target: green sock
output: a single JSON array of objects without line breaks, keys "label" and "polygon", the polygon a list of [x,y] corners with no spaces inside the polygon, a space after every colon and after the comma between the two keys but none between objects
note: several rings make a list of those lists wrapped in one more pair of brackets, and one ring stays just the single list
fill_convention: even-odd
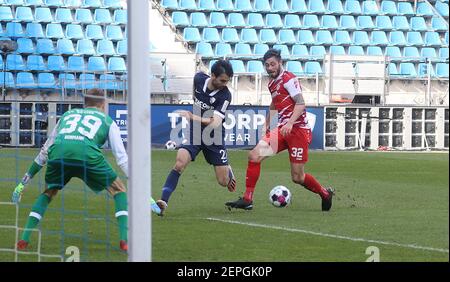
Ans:
[{"label": "green sock", "polygon": [[124,240],[127,241],[128,235],[128,217],[127,198],[127,194],[124,192],[120,192],[114,196],[115,206],[115,215],[117,219],[119,227],[119,232],[120,240]]},{"label": "green sock", "polygon": [[30,240],[30,236],[32,231],[28,229],[34,229],[38,224],[44,215],[45,212],[50,201],[50,199],[47,195],[43,194],[41,194],[37,199],[32,207],[30,214],[28,218],[25,226],[25,230],[22,235],[22,240],[29,242]]}]

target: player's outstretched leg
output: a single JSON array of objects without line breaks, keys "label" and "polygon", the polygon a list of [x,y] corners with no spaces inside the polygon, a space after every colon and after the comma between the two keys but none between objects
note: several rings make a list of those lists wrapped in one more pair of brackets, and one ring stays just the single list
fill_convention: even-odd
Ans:
[{"label": "player's outstretched leg", "polygon": [[115,216],[117,220],[119,228],[119,238],[120,236],[119,246],[122,251],[127,251],[128,249],[127,238],[128,240],[128,207],[126,190],[124,185],[120,179],[116,177],[116,180],[112,183],[110,187],[108,187],[108,192],[113,196],[115,205]]}]

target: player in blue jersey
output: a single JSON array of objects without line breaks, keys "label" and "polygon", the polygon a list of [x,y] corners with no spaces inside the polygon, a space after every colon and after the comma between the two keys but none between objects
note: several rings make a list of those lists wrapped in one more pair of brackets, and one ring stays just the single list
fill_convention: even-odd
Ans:
[{"label": "player in blue jersey", "polygon": [[193,100],[194,98],[193,112],[185,111],[179,112],[181,116],[187,119],[190,123],[190,141],[180,146],[177,155],[175,164],[173,168],[170,172],[163,187],[161,199],[156,202],[161,209],[160,215],[163,215],[170,197],[175,190],[180,176],[192,160],[193,162],[197,155],[202,152],[207,162],[214,167],[217,180],[220,185],[228,188],[229,192],[234,192],[236,188],[236,180],[230,165],[228,163],[227,150],[224,144],[224,129],[223,125],[225,118],[225,113],[231,102],[231,94],[226,86],[233,76],[233,70],[231,65],[228,61],[222,60],[218,60],[211,68],[211,77],[201,71],[194,76],[194,87]]}]

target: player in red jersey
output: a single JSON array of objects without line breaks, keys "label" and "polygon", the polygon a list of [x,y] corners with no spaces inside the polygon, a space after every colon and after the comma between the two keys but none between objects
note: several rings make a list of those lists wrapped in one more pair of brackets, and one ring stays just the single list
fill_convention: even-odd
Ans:
[{"label": "player in red jersey", "polygon": [[[305,164],[308,160],[308,147],[312,139],[311,129],[308,123],[305,104],[302,94],[301,87],[295,75],[283,69],[280,51],[275,49],[269,49],[264,56],[264,60],[265,68],[271,79],[268,86],[270,92],[272,96],[272,101],[270,105],[270,112],[266,120],[265,127],[266,135],[249,154],[248,159],[248,165],[246,175],[246,190],[243,196],[235,201],[228,202],[224,204],[230,208],[235,208],[249,210],[253,209],[253,194],[260,174],[261,162],[270,156],[278,153],[287,149],[289,153],[292,181],[319,195],[322,200],[322,211],[329,211],[332,205],[332,198],[335,191],[331,188],[324,188],[319,183],[312,175],[305,173]],[[273,113],[278,113],[278,126],[269,132],[270,123]]]}]

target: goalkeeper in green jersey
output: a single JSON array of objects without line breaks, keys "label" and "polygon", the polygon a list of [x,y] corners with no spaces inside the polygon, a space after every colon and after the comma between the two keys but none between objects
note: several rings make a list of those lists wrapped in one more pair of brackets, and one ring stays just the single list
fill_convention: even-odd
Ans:
[{"label": "goalkeeper in green jersey", "polygon": [[[37,199],[33,205],[20,241],[17,244],[17,250],[23,250],[28,246],[32,229],[36,227],[44,215],[48,205],[54,196],[69,182],[72,177],[77,177],[84,181],[90,189],[97,193],[106,189],[114,199],[115,205],[115,216],[118,222],[120,238],[120,249],[124,251],[128,250],[127,237],[128,213],[126,188],[102,153],[101,148],[108,140],[117,164],[128,177],[128,157],[121,138],[118,126],[109,116],[104,113],[106,103],[104,93],[101,89],[90,89],[84,99],[85,109],[72,109],[65,113],[58,122],[51,134],[21,181],[14,191],[12,198],[13,202],[19,203],[24,187],[43,166],[47,165],[45,177],[46,189]],[[160,210],[152,198],[152,209],[155,213],[160,214]]]}]

